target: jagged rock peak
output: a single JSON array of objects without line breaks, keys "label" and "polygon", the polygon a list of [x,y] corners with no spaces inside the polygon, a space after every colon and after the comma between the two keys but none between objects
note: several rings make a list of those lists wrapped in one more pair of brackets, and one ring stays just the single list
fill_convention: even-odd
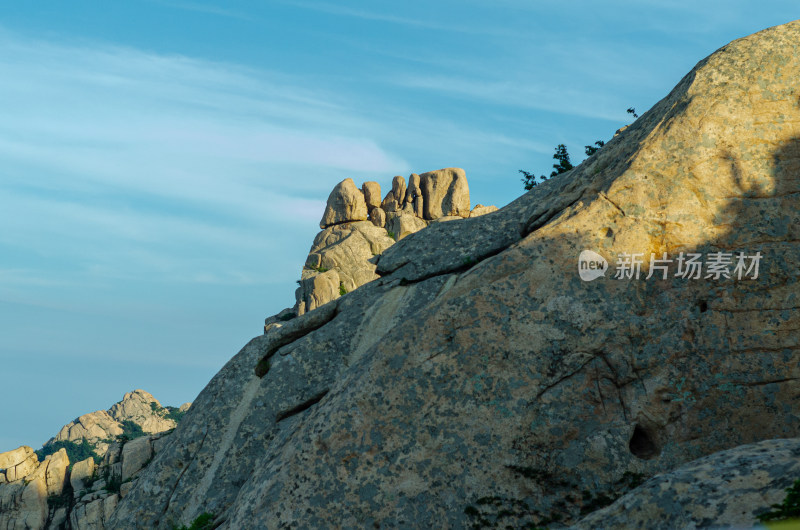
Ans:
[{"label": "jagged rock peak", "polygon": [[[475,217],[497,210],[497,208],[479,206],[470,211],[469,191],[464,170],[459,168],[445,168],[420,175],[412,173],[407,183],[403,176],[395,176],[384,200],[380,200],[381,186],[375,181],[365,181],[359,191],[352,179],[346,179],[337,184],[329,196],[320,226],[323,230],[315,239],[301,274],[293,313],[299,315],[325,304],[378,277],[375,273],[376,260],[393,243],[425,228],[432,222]],[[265,321],[265,329],[280,326],[276,321]]]}]

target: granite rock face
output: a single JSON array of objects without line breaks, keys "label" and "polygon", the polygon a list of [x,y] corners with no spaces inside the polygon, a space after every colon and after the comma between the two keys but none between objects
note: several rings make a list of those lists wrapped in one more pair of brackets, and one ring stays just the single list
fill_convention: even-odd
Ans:
[{"label": "granite rock face", "polygon": [[379,183],[372,181],[363,182],[362,191],[364,195],[367,209],[369,213],[375,208],[379,208],[381,204],[381,189]]},{"label": "granite rock face", "polygon": [[36,455],[30,447],[24,446],[13,451],[0,454],[0,462],[17,461],[20,454],[26,455],[24,460],[16,463],[17,467],[22,462],[32,462],[33,468],[27,473],[13,480],[0,484],[0,528],[5,529],[36,530],[45,528],[49,520],[53,519],[54,511],[48,505],[48,498],[62,495],[68,477],[67,470],[69,460],[64,449],[46,457],[40,464]]},{"label": "granite rock face", "polygon": [[[600,505],[633,489],[636,482],[714,453],[763,440],[800,437],[799,277],[800,273],[800,111],[795,81],[800,75],[800,23],[794,22],[733,42],[701,62],[667,96],[578,167],[545,182],[499,211],[458,221],[434,223],[381,251],[373,280],[252,340],[220,370],[198,397],[189,413],[116,507],[107,526],[118,528],[165,528],[188,523],[204,512],[214,513],[219,528],[284,527],[466,527],[486,522],[503,527],[577,522]],[[649,500],[629,500],[631,522],[641,514],[680,513],[652,495]],[[711,526],[728,513],[712,494],[708,511],[683,510]],[[677,471],[673,478],[654,479],[689,504],[696,496],[678,484],[692,484]],[[774,497],[746,494],[737,507],[751,515],[765,509]],[[731,470],[712,457],[685,472],[713,485],[708,466]],[[441,214],[471,215],[449,183],[451,199]],[[760,270],[734,272],[740,252],[749,266],[759,257]],[[702,275],[685,274],[693,254],[701,254]],[[579,269],[579,255],[592,250],[592,268]],[[321,238],[333,246],[348,236],[332,231]],[[585,270],[605,272],[590,282],[580,278]],[[423,211],[431,211],[421,175]],[[768,449],[789,459],[791,447]],[[763,481],[764,492],[784,485]],[[758,458],[740,462],[759,470]],[[637,278],[634,257],[644,257]],[[608,517],[623,516],[611,505]]]}]

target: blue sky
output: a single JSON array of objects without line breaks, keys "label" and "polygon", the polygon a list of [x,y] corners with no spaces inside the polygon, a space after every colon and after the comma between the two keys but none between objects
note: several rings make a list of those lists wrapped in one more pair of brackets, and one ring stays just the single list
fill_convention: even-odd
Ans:
[{"label": "blue sky", "polygon": [[502,0],[372,2],[291,0],[254,2],[133,1],[102,3],[77,0],[73,2],[8,3],[0,9],[0,385],[0,452],[25,444],[37,448],[75,416],[109,406],[133,388],[145,388],[167,405],[191,401],[226,361],[260,331],[265,317],[293,304],[294,287],[331,187],[344,178],[379,181],[386,191],[392,176],[456,166],[466,169],[473,203],[505,205],[523,192],[517,169],[549,174],[555,144],[565,143],[577,163],[585,145],[609,137],[629,120],[628,106],[644,112],[663,96],[701,59],[731,40],[796,18],[796,1],[637,1],[573,2]]}]

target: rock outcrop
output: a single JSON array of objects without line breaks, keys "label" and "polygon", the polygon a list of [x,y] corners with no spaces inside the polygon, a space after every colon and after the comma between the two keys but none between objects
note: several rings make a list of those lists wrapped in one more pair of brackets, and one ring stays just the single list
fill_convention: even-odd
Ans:
[{"label": "rock outcrop", "polygon": [[[329,197],[320,226],[323,230],[315,238],[301,274],[293,314],[301,315],[333,300],[379,277],[375,272],[377,258],[396,241],[425,228],[431,221],[467,218],[496,211],[496,207],[479,207],[471,211],[468,187],[464,170],[457,168],[448,168],[418,175],[410,174],[408,186],[403,176],[394,176],[390,190],[381,202],[381,186],[375,181],[364,182],[360,191],[351,179],[346,179],[336,185]],[[274,326],[274,320],[265,321],[265,328]],[[422,181],[427,182],[427,193],[422,190]],[[429,204],[427,213],[423,213],[425,204]]]},{"label": "rock outcrop", "polygon": [[454,216],[469,217],[470,209],[469,189],[464,171],[458,168],[449,168],[420,174],[420,184],[422,199],[423,217],[427,220],[433,220],[441,217]]},{"label": "rock outcrop", "polygon": [[29,462],[33,467],[26,465],[26,473],[17,474],[16,478],[5,483],[0,483],[0,529],[43,529],[50,522],[59,523],[65,521],[66,511],[59,506],[49,507],[48,499],[62,496],[67,482],[67,468],[70,462],[64,449],[46,457],[40,464],[36,455],[30,447],[23,446],[15,450],[0,454],[0,464],[9,466],[5,471]]},{"label": "rock outcrop", "polygon": [[[767,439],[800,437],[800,346],[798,342],[800,277],[800,117],[795,80],[800,76],[800,23],[794,22],[733,42],[698,64],[668,96],[576,168],[549,180],[497,212],[453,222],[437,222],[394,243],[377,257],[377,278],[252,340],[220,370],[196,399],[191,412],[118,505],[109,524],[121,528],[169,528],[209,511],[220,528],[277,527],[449,527],[571,524],[633,488],[637,482],[716,452]],[[601,273],[591,281],[582,280],[577,262],[583,250],[592,250],[592,269]],[[755,515],[773,500],[746,495],[741,509]],[[703,265],[699,277],[685,269],[697,253]],[[711,510],[707,525],[723,512]]]},{"label": "rock outcrop", "polygon": [[[97,453],[102,457],[109,445],[109,441],[123,434],[123,422],[130,421],[137,425],[146,433],[154,434],[176,428],[176,420],[167,417],[168,412],[155,397],[143,390],[135,390],[124,395],[123,399],[106,411],[97,411],[83,415],[62,427],[56,436],[44,444],[47,446],[59,441],[69,441],[78,443],[85,439],[92,445]],[[189,403],[182,406],[188,408]]]},{"label": "rock outcrop", "polygon": [[323,229],[342,223],[366,220],[368,213],[364,193],[356,187],[352,179],[348,178],[339,183],[333,190],[329,196],[324,214],[319,227]]}]

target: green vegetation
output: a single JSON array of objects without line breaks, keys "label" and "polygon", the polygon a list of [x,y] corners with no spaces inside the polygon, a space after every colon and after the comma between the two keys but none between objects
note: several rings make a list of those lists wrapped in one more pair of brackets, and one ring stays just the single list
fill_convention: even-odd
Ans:
[{"label": "green vegetation", "polygon": [[[574,167],[570,160],[570,157],[565,144],[559,144],[556,148],[553,157],[558,162],[553,165],[554,170],[550,174],[550,178],[567,171]],[[522,170],[518,171],[524,175],[522,180],[525,190],[530,190],[539,183],[548,180],[548,177],[542,175],[538,177],[541,182],[537,182],[537,178],[535,174]]]},{"label": "green vegetation", "polygon": [[339,289],[339,294],[342,296],[346,294],[347,294],[348,290],[344,287],[343,282],[340,282]]},{"label": "green vegetation", "polygon": [[396,241],[396,235],[395,233],[391,231],[387,231],[387,236]]},{"label": "green vegetation", "polygon": [[318,272],[323,273],[329,271],[330,269],[320,266],[313,269],[317,271]]},{"label": "green vegetation", "polygon": [[168,419],[170,419],[178,423],[182,420],[183,416],[186,414],[186,411],[181,411],[178,407],[166,406],[167,414],[164,416]]},{"label": "green vegetation", "polygon": [[192,522],[190,526],[183,525],[179,527],[173,524],[172,526],[172,530],[212,530],[214,526],[213,520],[215,516],[211,513],[205,512],[200,515]]},{"label": "green vegetation", "polygon": [[140,426],[131,420],[123,420],[121,424],[123,431],[123,433],[117,436],[117,441],[123,443],[127,442],[132,440],[147,435]]},{"label": "green vegetation", "polygon": [[110,468],[107,468],[104,478],[106,483],[105,489],[110,492],[115,493],[119,493],[122,482],[120,476],[116,475],[111,475]]},{"label": "green vegetation", "polygon": [[71,469],[72,464],[82,461],[90,457],[94,459],[95,463],[99,463],[102,459],[95,451],[93,446],[84,438],[81,443],[77,443],[70,441],[57,441],[43,447],[35,452],[39,461],[43,461],[46,457],[57,452],[62,448],[66,450],[69,460]]},{"label": "green vegetation", "polygon": [[597,140],[594,145],[589,145],[585,146],[585,152],[588,157],[590,157],[596,153],[599,149],[605,145],[605,142],[601,140]]},{"label": "green vegetation", "polygon": [[178,424],[185,414],[185,411],[180,411],[179,408],[170,406],[164,407],[159,406],[156,402],[151,402],[150,405],[153,412],[166,419],[171,419]]},{"label": "green vegetation", "polygon": [[63,507],[67,507],[70,505],[71,497],[71,491],[65,491],[65,492],[60,495],[49,495],[47,498],[47,502],[48,508],[53,509],[57,509]]},{"label": "green vegetation", "polygon": [[[553,158],[557,160],[557,164],[552,165],[554,169],[548,177],[541,175],[537,178],[535,174],[524,170],[518,170],[523,176],[522,180],[525,190],[530,190],[538,184],[567,171],[574,167],[570,160],[565,144],[559,144],[556,148]],[[605,145],[605,141],[599,140],[592,145],[585,146],[585,152],[587,157],[591,157]],[[634,107],[629,107],[626,112],[631,115],[635,120],[639,117]],[[599,173],[599,169],[595,167],[595,173]]]},{"label": "green vegetation", "polygon": [[758,520],[763,523],[769,522],[784,521],[800,519],[800,479],[797,479],[791,487],[786,489],[787,495],[782,504],[776,504],[771,506],[772,510],[757,516]]}]

